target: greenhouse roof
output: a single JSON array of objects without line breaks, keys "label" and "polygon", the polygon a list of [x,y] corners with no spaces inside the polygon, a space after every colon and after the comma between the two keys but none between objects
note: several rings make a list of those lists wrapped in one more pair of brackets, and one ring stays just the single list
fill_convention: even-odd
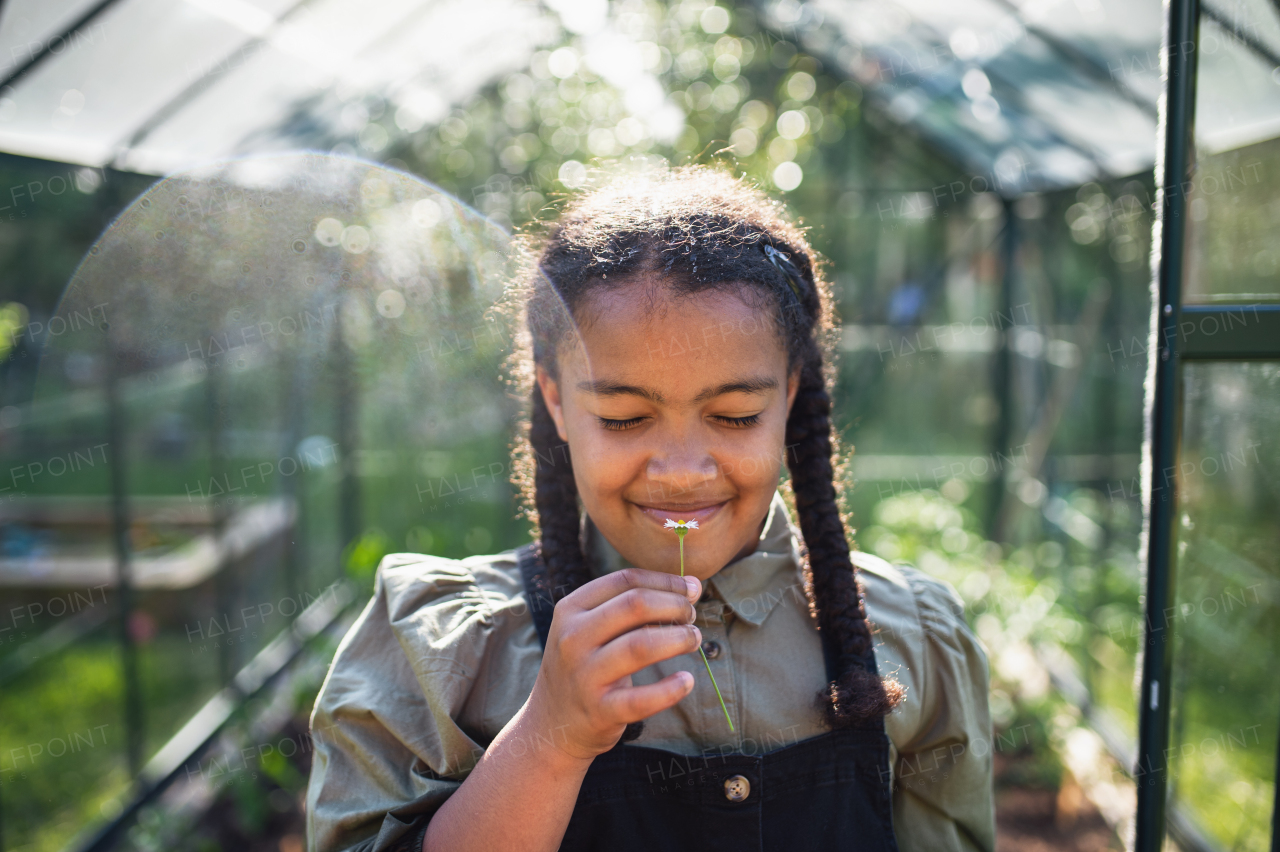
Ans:
[{"label": "greenhouse roof", "polygon": [[[526,66],[538,44],[556,35],[545,25],[553,22],[535,5],[519,0],[302,0],[8,0],[0,20],[0,74],[8,77],[28,66],[0,101],[0,150],[78,164],[162,175],[210,159],[295,148],[324,148],[390,127],[408,133],[446,116],[450,108],[496,78]],[[371,122],[361,97],[371,93],[387,99],[395,110],[393,122]],[[365,150],[386,147],[366,135]]]},{"label": "greenhouse roof", "polygon": [[[899,123],[910,125],[976,175],[986,175],[1003,194],[1079,184],[1092,179],[1123,176],[1147,170],[1154,162],[1160,71],[1162,8],[1157,0],[901,0],[887,3],[880,0],[779,0],[765,6],[766,19],[776,30],[794,32],[805,49],[827,60],[864,85]],[[1196,131],[1201,151],[1224,150],[1275,136],[1280,122],[1280,6],[1264,0],[1205,0],[1200,38],[1201,88]]]},{"label": "greenhouse roof", "polygon": [[[671,107],[602,0],[547,0],[553,11],[524,0],[199,0],[8,0],[0,18],[0,150],[69,163],[163,175],[210,159],[287,149],[350,147],[374,154],[402,135],[437,122],[487,84],[528,65],[534,52],[574,32],[591,55],[604,56],[600,76],[627,90],[628,107],[653,126],[671,121]],[[762,20],[773,32],[796,40],[835,71],[857,81],[892,120],[913,129],[964,168],[1008,195],[1145,171],[1154,163],[1162,11],[1158,0],[772,0],[759,5]],[[1267,0],[1206,0],[1201,56],[1208,66],[1225,65],[1254,84],[1221,88],[1200,104],[1201,143],[1213,151],[1273,136],[1280,111],[1280,18]],[[369,95],[386,104],[387,115],[370,115]]]}]

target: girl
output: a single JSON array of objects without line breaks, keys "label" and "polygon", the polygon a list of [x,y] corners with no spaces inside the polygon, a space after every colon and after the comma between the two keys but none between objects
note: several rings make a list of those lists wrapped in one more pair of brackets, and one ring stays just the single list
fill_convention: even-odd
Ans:
[{"label": "girl", "polygon": [[[311,850],[462,852],[469,850],[892,850],[933,852],[994,849],[987,661],[951,588],[914,570],[850,551],[848,531],[837,503],[831,410],[833,311],[830,289],[801,230],[767,197],[718,170],[690,167],[619,179],[576,200],[540,241],[526,239],[530,269],[510,295],[525,328],[511,364],[531,409],[517,445],[517,482],[535,527],[535,541],[515,551],[460,560],[409,554],[389,555],[378,569],[375,595],[338,649],[313,713],[314,761],[306,803]],[[666,520],[698,521],[687,537],[681,578],[679,542]],[[793,526],[779,478],[786,461],[799,529]]]}]

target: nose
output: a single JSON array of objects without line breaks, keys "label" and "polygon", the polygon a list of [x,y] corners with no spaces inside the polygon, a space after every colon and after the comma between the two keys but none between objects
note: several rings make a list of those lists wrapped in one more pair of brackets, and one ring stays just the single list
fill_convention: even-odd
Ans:
[{"label": "nose", "polygon": [[646,465],[646,476],[649,482],[650,499],[656,501],[671,499],[678,500],[688,499],[706,490],[707,486],[713,483],[719,474],[719,465],[711,452],[710,445],[694,436],[687,435],[669,435],[654,449]]}]

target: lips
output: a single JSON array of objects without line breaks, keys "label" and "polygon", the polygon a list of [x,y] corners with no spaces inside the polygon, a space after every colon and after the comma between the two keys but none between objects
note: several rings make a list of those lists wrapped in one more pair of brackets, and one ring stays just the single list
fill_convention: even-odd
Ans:
[{"label": "lips", "polygon": [[692,504],[686,507],[670,506],[650,506],[635,504],[643,513],[647,515],[660,525],[664,524],[668,518],[676,520],[696,520],[700,526],[718,514],[729,500],[725,500],[718,503]]}]

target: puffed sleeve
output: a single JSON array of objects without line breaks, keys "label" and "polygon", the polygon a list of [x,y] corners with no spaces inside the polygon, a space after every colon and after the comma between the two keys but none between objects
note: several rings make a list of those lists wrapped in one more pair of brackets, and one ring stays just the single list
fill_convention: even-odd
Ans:
[{"label": "puffed sleeve", "polygon": [[986,653],[963,619],[963,602],[949,585],[912,568],[898,566],[911,589],[919,621],[920,668],[915,677],[920,713],[914,736],[898,744],[895,770],[894,825],[901,850],[977,850],[989,852],[995,848],[992,729],[988,703],[989,669]]},{"label": "puffed sleeve", "polygon": [[458,560],[414,554],[391,554],[378,566],[373,597],[340,643],[311,715],[313,762],[307,794],[307,835],[309,852],[419,852],[430,817],[461,784],[487,744],[528,697],[541,653],[514,566],[514,553]]}]

